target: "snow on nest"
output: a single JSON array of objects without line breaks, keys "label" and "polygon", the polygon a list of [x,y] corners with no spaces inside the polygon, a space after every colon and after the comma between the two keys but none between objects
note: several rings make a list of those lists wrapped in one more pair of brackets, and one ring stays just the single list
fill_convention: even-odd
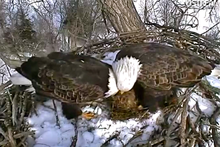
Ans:
[{"label": "snow on nest", "polygon": [[219,78],[220,76],[220,66],[219,65],[215,65],[217,66],[212,70],[211,76],[212,75],[215,77]]},{"label": "snow on nest", "polygon": [[0,77],[1,81],[0,79],[0,85],[7,82],[9,79],[10,75],[16,73],[14,69],[12,69],[4,63],[4,62],[0,57]]},{"label": "snow on nest", "polygon": [[[159,123],[161,122],[160,117],[163,114],[159,111],[154,114],[148,119],[141,122],[135,119],[130,119],[126,121],[113,121],[105,117],[103,117],[102,113],[108,113],[104,111],[106,110],[101,110],[101,108],[92,109],[91,107],[87,107],[83,108],[83,111],[90,111],[94,112],[94,109],[98,115],[98,117],[90,120],[86,120],[80,117],[76,123],[72,123],[63,116],[60,102],[56,102],[58,114],[59,119],[61,128],[58,127],[56,123],[56,118],[55,114],[53,110],[47,107],[40,105],[37,108],[37,112],[38,116],[35,114],[28,118],[28,122],[32,125],[32,130],[35,130],[35,142],[29,141],[35,147],[46,147],[50,146],[57,147],[68,147],[71,145],[72,139],[76,134],[75,130],[76,128],[78,132],[77,137],[77,147],[97,147],[102,145],[107,139],[113,135],[118,132],[119,134],[118,136],[122,142],[120,142],[119,139],[114,139],[110,141],[108,146],[122,146],[122,143],[125,144],[132,138],[134,134],[138,132],[142,127],[147,126],[144,130],[144,134],[131,142],[130,146],[138,143],[146,143],[147,140],[154,131],[160,129]],[[45,105],[53,108],[52,100],[48,100],[50,101],[45,102]]]},{"label": "snow on nest", "polygon": [[209,82],[211,86],[215,87],[220,89],[220,81],[219,83],[220,80],[220,79],[219,79],[215,76],[213,76],[209,75],[211,76],[206,76],[206,78]]},{"label": "snow on nest", "polygon": [[[58,146],[64,146],[70,146],[71,142],[71,137],[75,135],[74,128],[74,126],[62,115],[61,108],[61,104],[60,106],[58,105],[57,107],[61,129],[56,123],[56,118],[55,113],[52,109],[45,107],[41,105],[38,105],[37,110],[38,117],[35,113],[28,119],[29,124],[33,127],[31,129],[35,131],[35,142],[29,143],[30,144],[34,145],[35,147]],[[43,103],[47,106],[54,106],[51,104],[53,104],[51,100],[50,101]]]}]

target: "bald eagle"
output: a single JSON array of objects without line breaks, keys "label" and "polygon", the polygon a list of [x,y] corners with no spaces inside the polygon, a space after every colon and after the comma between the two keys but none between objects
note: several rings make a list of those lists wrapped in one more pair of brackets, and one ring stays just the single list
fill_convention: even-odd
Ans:
[{"label": "bald eagle", "polygon": [[[61,101],[63,106],[68,106],[70,109],[71,105],[69,104],[79,104],[87,102],[95,101],[99,99],[104,97],[108,97],[117,93],[118,91],[116,84],[115,78],[110,65],[104,63],[92,57],[88,56],[80,55],[76,55],[72,53],[53,52],[46,57],[33,57],[29,58],[27,62],[24,62],[21,66],[16,68],[17,71],[32,82],[33,87],[35,88],[36,94],[42,96],[47,97]],[[77,114],[81,114],[81,110],[76,105],[72,105]]]},{"label": "bald eagle", "polygon": [[122,92],[126,92],[132,89],[137,82],[143,90],[137,93],[141,99],[141,103],[146,106],[149,106],[149,102],[154,100],[151,98],[156,98],[155,102],[166,97],[168,98],[176,95],[177,88],[185,87],[189,87],[193,86],[200,81],[203,76],[210,74],[214,66],[206,60],[199,57],[200,56],[190,54],[189,52],[176,48],[164,44],[154,43],[141,43],[139,44],[127,45],[121,48],[117,55],[115,60],[112,65],[116,80],[117,84],[118,90]]}]

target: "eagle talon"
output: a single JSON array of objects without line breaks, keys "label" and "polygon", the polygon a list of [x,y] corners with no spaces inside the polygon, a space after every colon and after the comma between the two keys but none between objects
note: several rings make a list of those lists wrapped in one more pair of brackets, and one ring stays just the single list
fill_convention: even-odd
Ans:
[{"label": "eagle talon", "polygon": [[88,120],[92,119],[96,117],[95,113],[91,112],[83,112],[82,115],[82,117]]}]

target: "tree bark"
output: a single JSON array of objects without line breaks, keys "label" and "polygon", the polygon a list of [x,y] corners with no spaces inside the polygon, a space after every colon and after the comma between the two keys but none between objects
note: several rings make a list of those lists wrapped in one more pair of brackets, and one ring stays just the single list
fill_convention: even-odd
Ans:
[{"label": "tree bark", "polygon": [[98,0],[100,1],[102,5],[102,9],[105,15],[112,25],[118,35],[121,35],[131,33],[138,33],[145,32],[146,34],[146,29],[143,22],[142,22],[140,17],[137,12],[133,2],[132,0]]}]

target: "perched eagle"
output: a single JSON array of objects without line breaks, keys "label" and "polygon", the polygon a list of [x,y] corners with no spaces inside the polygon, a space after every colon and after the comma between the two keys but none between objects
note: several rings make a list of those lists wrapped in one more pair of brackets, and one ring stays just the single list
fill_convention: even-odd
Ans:
[{"label": "perched eagle", "polygon": [[[42,96],[52,98],[61,101],[63,106],[68,106],[70,109],[71,105],[69,104],[79,104],[87,102],[95,101],[99,99],[104,97],[108,97],[117,93],[118,91],[116,84],[115,78],[110,65],[104,63],[90,56],[76,55],[72,53],[53,52],[46,57],[33,57],[29,58],[27,62],[24,62],[21,66],[16,68],[17,71],[32,82],[33,87],[35,88],[36,94]],[[72,105],[79,115],[81,112],[80,108],[77,108],[77,105]]]},{"label": "perched eagle", "polygon": [[198,56],[190,54],[189,52],[176,48],[164,44],[154,43],[141,43],[139,44],[127,45],[121,48],[117,55],[115,60],[112,65],[112,66],[116,79],[118,90],[122,92],[126,92],[130,90],[134,87],[135,83],[138,83],[142,89],[140,92],[140,88],[134,88],[139,90],[135,93],[138,95],[140,103],[147,107],[151,104],[147,102],[152,101],[158,105],[157,101],[159,100],[163,101],[164,96],[168,98],[175,96],[177,88],[185,87],[189,87],[193,86],[200,81],[203,76],[210,74],[214,66],[214,65],[203,59]]}]

